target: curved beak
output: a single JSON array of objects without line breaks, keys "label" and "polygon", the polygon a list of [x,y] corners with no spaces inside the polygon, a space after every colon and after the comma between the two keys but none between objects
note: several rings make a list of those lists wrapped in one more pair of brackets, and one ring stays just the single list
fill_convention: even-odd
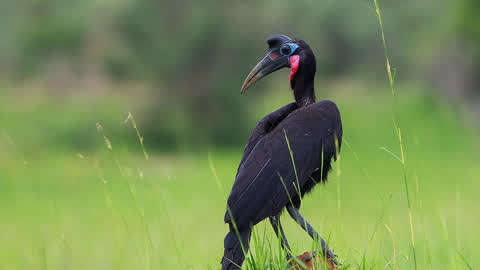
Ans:
[{"label": "curved beak", "polygon": [[290,65],[288,58],[288,56],[281,56],[278,52],[278,50],[270,50],[267,54],[250,72],[243,84],[241,90],[241,95],[251,86],[257,81],[263,77],[273,72],[285,67],[289,67]]}]

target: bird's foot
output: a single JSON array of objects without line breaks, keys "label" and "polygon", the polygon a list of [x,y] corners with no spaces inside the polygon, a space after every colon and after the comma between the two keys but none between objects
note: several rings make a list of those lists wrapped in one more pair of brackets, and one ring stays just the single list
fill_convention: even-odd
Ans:
[{"label": "bird's foot", "polygon": [[336,265],[338,265],[337,257],[330,249],[324,240],[322,239],[321,243],[323,256]]},{"label": "bird's foot", "polygon": [[[338,266],[337,256],[330,250],[328,246],[325,246],[323,249],[323,255],[336,266]],[[314,257],[316,255],[315,253]]]},{"label": "bird's foot", "polygon": [[285,270],[296,269],[294,268],[296,264],[294,257],[291,254],[287,252],[286,259],[287,264],[286,265]]}]

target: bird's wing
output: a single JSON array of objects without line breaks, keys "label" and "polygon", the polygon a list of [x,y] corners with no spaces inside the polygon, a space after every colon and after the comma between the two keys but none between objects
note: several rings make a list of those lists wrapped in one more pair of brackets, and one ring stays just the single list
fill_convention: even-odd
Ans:
[{"label": "bird's wing", "polygon": [[[297,184],[302,189],[309,180],[313,172],[325,169],[327,172],[330,168],[330,162],[332,158],[336,158],[336,153],[341,144],[342,128],[340,116],[337,106],[332,101],[322,101],[297,110],[290,114],[272,130],[267,134],[260,137],[248,156],[240,166],[229,198],[227,203],[229,208],[225,216],[225,222],[231,222],[233,217],[234,222],[240,227],[253,225],[267,217],[278,214],[282,208],[293,200],[299,200]],[[328,164],[327,168],[323,168],[324,164]]]},{"label": "bird's wing", "polygon": [[240,162],[239,169],[243,166],[242,165],[258,142],[261,137],[268,133],[274,128],[292,112],[297,108],[296,103],[290,103],[271,113],[266,116],[259,121],[253,130],[248,140],[244,150],[244,153]]}]

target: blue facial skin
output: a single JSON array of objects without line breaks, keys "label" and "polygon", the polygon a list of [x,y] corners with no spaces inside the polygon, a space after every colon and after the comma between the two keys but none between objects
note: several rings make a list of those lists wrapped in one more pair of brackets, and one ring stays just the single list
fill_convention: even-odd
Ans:
[{"label": "blue facial skin", "polygon": [[297,44],[293,43],[287,43],[286,46],[287,44],[290,48],[290,50],[287,54],[286,51],[286,49],[283,45],[280,49],[280,54],[284,56],[291,56],[299,46]]}]

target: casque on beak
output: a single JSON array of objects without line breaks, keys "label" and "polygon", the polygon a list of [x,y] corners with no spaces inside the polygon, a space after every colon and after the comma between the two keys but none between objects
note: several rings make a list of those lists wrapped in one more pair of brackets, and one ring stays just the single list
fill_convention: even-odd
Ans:
[{"label": "casque on beak", "polygon": [[242,85],[241,92],[242,94],[251,86],[257,81],[263,77],[269,74],[282,68],[290,66],[289,57],[280,55],[278,48],[275,48],[270,50],[264,58],[252,69]]}]

